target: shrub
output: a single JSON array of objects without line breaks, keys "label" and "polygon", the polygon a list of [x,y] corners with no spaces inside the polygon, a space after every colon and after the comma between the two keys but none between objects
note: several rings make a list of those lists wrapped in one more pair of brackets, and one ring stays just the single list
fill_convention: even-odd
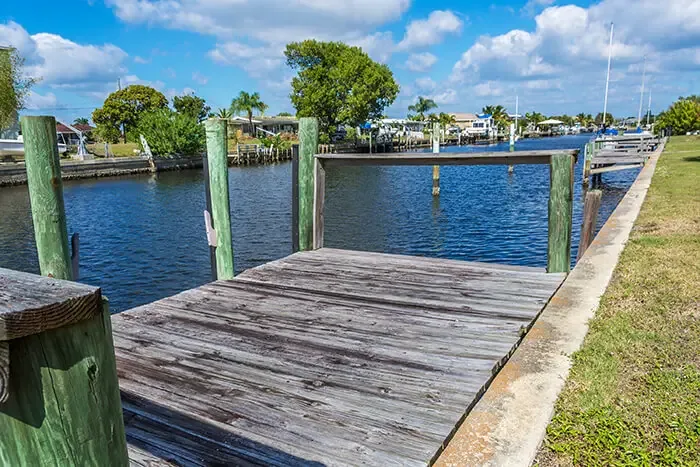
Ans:
[{"label": "shrub", "polygon": [[205,128],[192,117],[173,112],[168,109],[162,109],[144,114],[138,125],[138,132],[144,136],[153,154],[162,157],[167,157],[198,154],[204,151],[205,145]]}]

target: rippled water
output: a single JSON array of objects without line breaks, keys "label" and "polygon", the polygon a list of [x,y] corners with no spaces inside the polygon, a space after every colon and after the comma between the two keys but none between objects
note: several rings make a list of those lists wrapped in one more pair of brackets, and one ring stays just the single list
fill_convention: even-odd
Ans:
[{"label": "rippled water", "polygon": [[[442,167],[441,172],[441,194],[438,200],[431,195],[432,173],[431,167],[370,167],[329,169],[327,177],[326,245],[332,247],[536,266],[546,266],[549,166],[515,166],[515,173],[509,174],[504,166]],[[204,193],[202,172],[196,170],[116,178],[63,182],[69,232],[81,233],[81,282],[102,286],[114,311],[124,310],[210,281],[209,255],[203,228]],[[229,169],[235,262],[236,272],[285,256],[291,252],[291,164]],[[38,272],[27,187],[0,188],[0,267]],[[606,220],[638,173],[634,170],[605,174],[599,226]],[[517,150],[583,147],[588,135],[519,141]],[[582,210],[581,159],[575,171],[574,234],[572,256],[576,254]],[[507,143],[486,147],[447,147],[442,151],[508,150]]]}]

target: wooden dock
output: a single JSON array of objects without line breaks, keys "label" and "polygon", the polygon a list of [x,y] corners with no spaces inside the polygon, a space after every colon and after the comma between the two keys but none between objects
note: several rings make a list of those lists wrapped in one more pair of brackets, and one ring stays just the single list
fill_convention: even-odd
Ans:
[{"label": "wooden dock", "polygon": [[586,183],[589,175],[598,176],[603,173],[642,167],[652,154],[663,149],[663,139],[649,135],[631,134],[627,135],[608,137],[588,144],[586,150],[586,161],[584,165],[584,183]]},{"label": "wooden dock", "polygon": [[190,465],[425,465],[437,454],[468,409],[512,351],[565,276],[535,268],[325,249],[304,252],[246,271],[233,280],[216,282],[113,316],[113,330],[130,456],[134,465],[162,462]]}]

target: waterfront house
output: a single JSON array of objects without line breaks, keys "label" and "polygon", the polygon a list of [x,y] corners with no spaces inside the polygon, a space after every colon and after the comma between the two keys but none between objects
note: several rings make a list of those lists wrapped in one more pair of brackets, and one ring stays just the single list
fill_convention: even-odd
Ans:
[{"label": "waterfront house", "polygon": [[[59,142],[64,143],[67,145],[79,145],[79,137],[74,130],[59,122],[56,122],[56,131],[58,136]],[[85,124],[74,124],[73,127],[79,131],[89,140],[90,138],[90,133],[95,129],[91,125]]]}]

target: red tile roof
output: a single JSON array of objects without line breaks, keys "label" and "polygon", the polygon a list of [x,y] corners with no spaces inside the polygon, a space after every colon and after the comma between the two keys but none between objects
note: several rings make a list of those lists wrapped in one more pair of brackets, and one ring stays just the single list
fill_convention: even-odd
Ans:
[{"label": "red tile roof", "polygon": [[[75,128],[84,133],[92,131],[95,128],[91,126],[83,124],[74,124],[76,125],[71,125]],[[57,123],[56,127],[57,129],[57,133],[74,133],[73,131],[64,125],[60,123]]]}]

